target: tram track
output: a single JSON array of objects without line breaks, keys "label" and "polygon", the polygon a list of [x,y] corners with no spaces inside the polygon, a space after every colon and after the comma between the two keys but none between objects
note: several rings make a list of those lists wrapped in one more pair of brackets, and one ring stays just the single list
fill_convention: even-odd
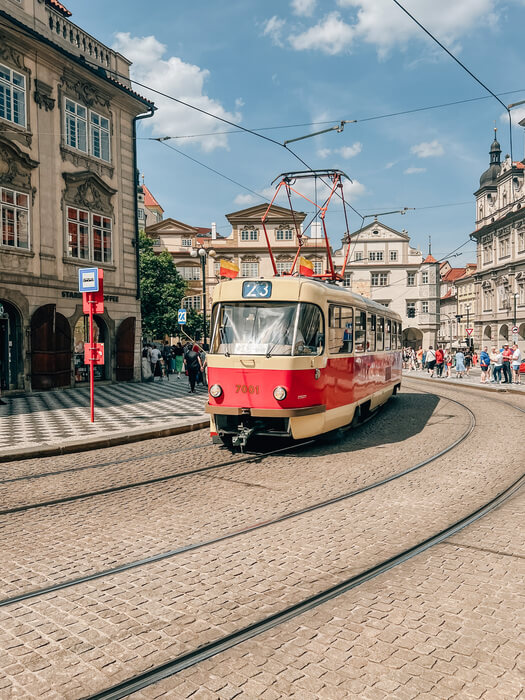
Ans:
[{"label": "tram track", "polygon": [[[469,424],[465,431],[449,445],[418,463],[389,476],[349,492],[280,515],[274,518],[252,524],[214,538],[186,545],[148,557],[142,558],[119,566],[106,569],[45,587],[0,600],[0,608],[17,603],[85,583],[130,570],[195,550],[214,545],[236,537],[310,513],[350,499],[367,492],[380,487],[418,470],[438,459],[454,449],[468,438],[476,426],[476,420],[472,410],[457,400],[451,399],[445,399],[462,407],[467,413],[469,417]],[[266,457],[288,451],[296,445],[269,453],[265,453],[262,457]],[[233,461],[233,464],[256,460],[259,456]],[[313,443],[314,439],[300,443],[302,445]],[[426,395],[432,392],[420,391]],[[370,415],[364,422],[372,419]]]}]

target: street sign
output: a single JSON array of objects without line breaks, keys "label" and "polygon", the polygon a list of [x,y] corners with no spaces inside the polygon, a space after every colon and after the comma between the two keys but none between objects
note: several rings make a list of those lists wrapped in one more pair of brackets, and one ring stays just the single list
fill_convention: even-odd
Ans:
[{"label": "street sign", "polygon": [[99,268],[86,268],[78,270],[79,278],[79,291],[83,293],[90,292],[99,292]]},{"label": "street sign", "polygon": [[105,365],[104,354],[104,343],[94,343],[92,347],[89,343],[84,343],[84,363],[87,364],[92,362],[96,365]]},{"label": "street sign", "polygon": [[178,312],[178,323],[179,325],[183,325],[187,323],[187,310],[185,309],[179,309]]},{"label": "street sign", "polygon": [[511,330],[513,334],[518,334],[519,329],[517,325],[513,326]]},{"label": "street sign", "polygon": [[88,315],[92,312],[94,314],[103,314],[104,312],[103,270],[101,268],[98,272],[98,291],[94,292],[83,293],[83,313]]},{"label": "street sign", "polygon": [[472,334],[474,329],[472,328],[466,328],[466,332],[468,337],[470,337]]}]

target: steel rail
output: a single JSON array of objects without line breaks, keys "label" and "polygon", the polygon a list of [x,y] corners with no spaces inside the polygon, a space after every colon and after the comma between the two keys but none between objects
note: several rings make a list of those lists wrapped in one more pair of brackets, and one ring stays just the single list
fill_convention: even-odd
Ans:
[{"label": "steel rail", "polygon": [[84,696],[83,700],[118,700],[131,694],[142,690],[200,662],[204,661],[311,610],[373,579],[447,539],[492,511],[519,490],[525,482],[525,473],[503,491],[484,505],[460,520],[414,546],[361,573],[320,592],[261,620],[171,660],[147,671],[136,675],[111,687],[89,696]]},{"label": "steel rail", "polygon": [[[418,470],[446,454],[463,442],[472,432],[476,424],[475,416],[471,410],[460,402],[453,399],[444,398],[445,400],[457,404],[466,410],[470,418],[468,427],[456,440],[446,447],[417,464],[377,481],[350,492],[339,495],[297,510],[282,514],[274,518],[253,524],[211,539],[186,545],[169,551],[160,553],[118,566],[52,585],[0,600],[0,608],[64,589],[143,566],[158,561],[174,557],[181,554],[215,544],[274,525],[305,514],[311,513],[362,494],[391,482]],[[422,393],[428,394],[432,392],[418,390]],[[370,415],[365,422],[371,419]]]}]

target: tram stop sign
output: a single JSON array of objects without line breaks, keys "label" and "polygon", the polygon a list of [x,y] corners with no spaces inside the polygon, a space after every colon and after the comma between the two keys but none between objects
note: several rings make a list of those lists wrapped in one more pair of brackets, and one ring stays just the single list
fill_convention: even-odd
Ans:
[{"label": "tram stop sign", "polygon": [[187,310],[185,309],[179,309],[178,312],[178,323],[179,325],[183,325],[187,323]]}]

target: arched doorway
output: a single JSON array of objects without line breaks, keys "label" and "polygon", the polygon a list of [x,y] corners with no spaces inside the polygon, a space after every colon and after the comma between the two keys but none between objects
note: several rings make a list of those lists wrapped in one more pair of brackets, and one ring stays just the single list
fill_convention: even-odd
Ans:
[{"label": "arched doorway", "polygon": [[23,380],[22,332],[22,323],[21,314],[15,306],[6,300],[0,299],[0,389],[3,390],[22,388],[21,384]]},{"label": "arched doorway", "polygon": [[490,341],[492,337],[492,330],[490,325],[486,325],[483,332],[483,339],[487,341]]},{"label": "arched doorway", "polygon": [[419,329],[415,328],[408,328],[404,329],[402,333],[403,347],[410,347],[416,349],[423,346],[423,333]]},{"label": "arched doorway", "polygon": [[525,340],[525,323],[521,323],[518,329],[518,341],[522,341]]},{"label": "arched doorway", "polygon": [[33,390],[47,390],[60,387],[71,386],[71,330],[68,320],[61,314],[57,312],[55,304],[48,304],[36,310],[31,320],[31,381]]},{"label": "arched doorway", "polygon": [[504,324],[500,327],[499,332],[498,339],[501,341],[507,341],[508,343],[508,336],[509,330],[507,325],[505,324]]},{"label": "arched doorway", "polygon": [[[84,361],[84,343],[89,342],[89,317],[83,314],[76,322],[74,330],[74,368],[75,384],[80,384],[89,382],[89,367]],[[106,367],[109,361],[109,351],[107,342],[108,336],[107,327],[103,318],[98,315],[94,315],[94,343],[104,343],[104,355],[105,365],[94,365],[94,377],[95,381],[105,380],[107,376]]]},{"label": "arched doorway", "polygon": [[136,321],[135,317],[128,317],[121,322],[118,328],[116,336],[116,381],[129,381],[133,380],[134,366],[135,337]]}]

